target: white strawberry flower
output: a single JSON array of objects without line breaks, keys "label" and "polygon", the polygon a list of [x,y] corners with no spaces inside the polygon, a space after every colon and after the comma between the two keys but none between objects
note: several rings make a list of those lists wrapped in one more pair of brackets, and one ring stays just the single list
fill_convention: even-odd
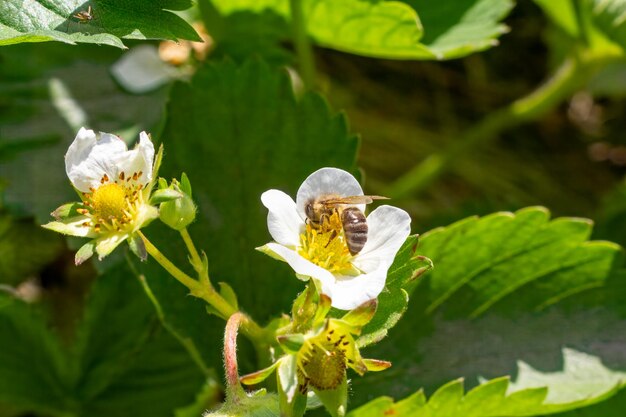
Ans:
[{"label": "white strawberry flower", "polygon": [[101,259],[110,253],[121,243],[129,238],[135,238],[134,233],[158,216],[158,209],[148,203],[156,174],[154,145],[146,133],[141,131],[139,142],[134,149],[129,150],[123,140],[112,134],[101,132],[99,136],[92,130],[81,128],[65,155],[66,172],[70,181],[81,197],[82,202],[66,204],[51,214],[58,219],[42,226],[66,235],[91,238],[92,240],[80,249],[76,257],[77,265],[89,258],[95,251]]},{"label": "white strawberry flower", "polygon": [[[290,265],[301,280],[314,279],[321,292],[331,298],[333,307],[344,310],[350,310],[378,296],[384,288],[388,270],[400,248],[410,233],[410,216],[404,210],[386,205],[378,207],[367,216],[367,240],[362,250],[355,254],[351,254],[338,216],[327,223],[333,227],[320,230],[308,220],[305,210],[307,203],[324,196],[347,197],[363,195],[363,191],[356,179],[346,171],[334,168],[322,168],[309,176],[298,189],[295,203],[287,193],[274,189],[264,192],[261,197],[262,202],[268,210],[268,229],[274,241],[262,246],[259,250]],[[342,210],[353,206],[364,212],[366,204],[341,205]]]}]

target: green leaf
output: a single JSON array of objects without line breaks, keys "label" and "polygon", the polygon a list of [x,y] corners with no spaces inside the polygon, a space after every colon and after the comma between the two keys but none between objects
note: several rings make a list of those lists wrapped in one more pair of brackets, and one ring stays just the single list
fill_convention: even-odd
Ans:
[{"label": "green leaf", "polygon": [[207,378],[180,344],[159,325],[151,305],[131,271],[125,266],[111,269],[97,280],[92,288],[83,317],[70,347],[62,349],[54,332],[47,328],[43,317],[34,313],[31,307],[0,293],[0,340],[7,341],[0,350],[0,402],[25,410],[54,415],[78,415],[103,416],[118,415],[132,409],[135,416],[171,416],[174,410],[191,403]]},{"label": "green leaf", "polygon": [[391,328],[396,325],[407,309],[409,298],[407,291],[415,286],[420,276],[432,268],[432,264],[429,259],[419,256],[415,254],[418,243],[417,235],[409,237],[398,252],[389,270],[385,290],[378,296],[378,307],[373,319],[365,326],[361,335],[357,341],[358,347],[364,347],[370,344],[375,343],[383,339]]},{"label": "green leaf", "polygon": [[152,306],[131,270],[125,266],[116,266],[97,279],[90,296],[72,353],[72,363],[76,364],[73,397],[80,403],[83,414],[93,416],[110,416],[132,409],[135,416],[171,416],[174,409],[191,403],[205,381],[205,376],[179,342],[159,325]]},{"label": "green leaf", "polygon": [[626,311],[618,301],[626,295],[623,272],[617,269],[623,262],[621,247],[607,242],[588,242],[592,224],[584,219],[566,218],[550,220],[548,212],[541,208],[528,208],[514,213],[498,213],[481,218],[469,218],[422,235],[416,253],[432,258],[435,268],[421,279],[412,293],[408,316],[393,329],[385,343],[378,344],[365,353],[369,356],[392,361],[394,367],[378,375],[352,380],[356,404],[362,402],[361,392],[381,395],[390,393],[398,399],[422,387],[429,393],[452,379],[463,377],[470,388],[485,380],[509,375],[514,381],[509,391],[547,387],[546,403],[558,408],[579,406],[611,394],[616,386],[625,381],[623,358],[614,355],[626,347],[624,320]]},{"label": "green leaf", "polygon": [[131,39],[186,39],[198,41],[199,37],[192,27],[175,14],[166,10],[183,10],[191,6],[191,1],[181,0],[93,0],[86,2],[67,0],[52,2],[40,0],[29,2],[27,6],[20,0],[5,0],[0,5],[0,45],[7,45],[25,42],[34,42],[57,41],[71,44],[80,43],[90,43],[110,45],[120,48],[125,48],[120,38]]},{"label": "green leaf", "polygon": [[[355,54],[382,58],[403,59],[446,59],[459,57],[494,46],[496,38],[507,30],[500,22],[512,8],[513,2],[509,0],[458,0],[442,2],[423,2],[419,0],[395,1],[360,0],[303,0],[303,7],[308,33],[318,45]],[[283,39],[290,39],[289,20],[289,2],[285,0],[265,0],[261,1],[243,0],[212,0],[213,4],[220,14],[229,17],[257,15],[260,20],[274,19],[278,16],[284,19],[283,28]]]},{"label": "green leaf", "polygon": [[67,374],[68,363],[58,339],[47,330],[43,317],[36,309],[16,299],[11,298],[8,294],[0,292],[0,338],[2,345],[0,352],[0,404],[8,404],[17,408],[36,411],[52,415],[59,415],[68,410],[72,410],[72,404],[68,394],[69,389]]},{"label": "green leaf", "polygon": [[424,35],[420,42],[435,56],[440,59],[450,59],[457,58],[490,48],[498,45],[497,38],[508,31],[508,27],[500,22],[508,15],[514,5],[513,0],[450,0],[442,1],[420,0],[402,0],[407,4],[411,5],[418,13],[424,28]]},{"label": "green leaf", "polygon": [[396,403],[390,397],[381,397],[374,400],[349,413],[347,417],[375,417],[383,415],[396,415],[406,417],[454,417],[458,416],[471,417],[530,416],[557,412],[591,404],[603,399],[603,397],[565,405],[559,405],[545,404],[547,390],[543,388],[532,388],[510,393],[509,379],[505,377],[488,381],[464,394],[463,380],[453,380],[441,387],[427,400],[422,390]]},{"label": "green leaf", "polygon": [[29,275],[37,272],[56,257],[62,249],[62,242],[59,236],[43,229],[26,219],[20,220],[15,219],[10,216],[0,214],[0,284],[16,285]]}]

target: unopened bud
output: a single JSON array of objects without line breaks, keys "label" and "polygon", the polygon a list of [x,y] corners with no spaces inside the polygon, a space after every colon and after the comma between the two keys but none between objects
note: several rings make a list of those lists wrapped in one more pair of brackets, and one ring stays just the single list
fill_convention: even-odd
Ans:
[{"label": "unopened bud", "polygon": [[[196,212],[196,207],[191,196],[191,188],[188,180],[184,172],[180,183],[174,178],[168,188],[181,193],[181,197],[161,203],[159,208],[160,218],[166,225],[176,230],[181,230],[185,228],[195,220]],[[159,182],[160,189],[163,189],[163,182]]]}]

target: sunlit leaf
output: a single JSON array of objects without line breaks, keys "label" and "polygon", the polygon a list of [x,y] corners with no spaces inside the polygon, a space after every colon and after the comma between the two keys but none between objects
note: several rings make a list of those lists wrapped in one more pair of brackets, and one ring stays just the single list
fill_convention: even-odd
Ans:
[{"label": "sunlit leaf", "polygon": [[[497,37],[506,31],[506,27],[499,22],[507,15],[514,4],[509,0],[458,0],[432,3],[418,0],[392,1],[344,0],[303,0],[303,9],[308,33],[318,45],[355,54],[382,58],[403,59],[445,59],[458,57],[495,46]],[[245,16],[249,19],[250,14],[256,14],[259,20],[279,16],[286,22],[291,22],[289,0],[265,0],[261,1],[241,0],[212,0],[216,8],[223,16]],[[290,23],[284,23],[283,39],[291,39]]]},{"label": "sunlit leaf", "polygon": [[353,380],[355,394],[366,392],[401,398],[422,387],[431,392],[452,379],[463,377],[470,388],[484,380],[509,375],[514,382],[510,390],[546,387],[546,403],[565,404],[609,395],[618,384],[625,382],[626,363],[613,353],[626,345],[623,317],[626,313],[616,302],[609,305],[607,297],[619,298],[625,294],[622,274],[618,270],[622,262],[621,250],[615,243],[587,241],[591,230],[591,223],[582,219],[566,218],[550,220],[547,210],[529,207],[514,214],[498,213],[481,218],[468,218],[445,228],[436,229],[421,236],[416,252],[432,258],[435,268],[419,280],[404,319],[391,332],[387,340],[368,350],[366,355],[392,361],[393,367],[378,376]]},{"label": "sunlit leaf", "polygon": [[181,39],[200,40],[193,28],[182,19],[168,10],[183,10],[191,6],[191,0],[92,0],[83,2],[79,0],[66,0],[51,2],[40,0],[25,3],[20,0],[4,0],[0,5],[0,45],[7,45],[25,42],[34,42],[57,41],[71,44],[80,43],[91,43],[108,45],[125,48],[120,38],[133,39]]}]

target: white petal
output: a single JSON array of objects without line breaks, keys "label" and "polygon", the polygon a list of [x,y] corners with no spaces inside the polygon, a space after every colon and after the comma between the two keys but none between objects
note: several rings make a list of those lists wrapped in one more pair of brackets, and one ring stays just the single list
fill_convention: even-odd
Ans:
[{"label": "white petal", "polygon": [[355,258],[353,262],[355,266],[363,271],[368,272],[377,270],[381,268],[385,268],[385,272],[391,265],[397,252],[410,234],[410,227],[411,219],[407,212],[401,209],[394,207],[385,205],[377,208],[367,217],[368,229],[368,239],[363,249]]},{"label": "white petal", "polygon": [[84,226],[85,223],[90,221],[90,218],[86,216],[81,215],[57,221],[53,221],[41,226],[47,229],[52,230],[67,235],[81,237],[88,237],[92,238],[98,236],[93,227]]},{"label": "white petal", "polygon": [[76,178],[75,169],[85,160],[86,160],[96,143],[97,138],[94,131],[86,129],[83,126],[79,131],[67,151],[65,158],[66,174],[74,186],[76,188],[84,192],[88,191],[88,187],[78,187],[73,178]]},{"label": "white petal", "polygon": [[327,270],[319,266],[314,264],[301,256],[295,251],[279,244],[271,242],[265,245],[264,248],[272,252],[277,258],[281,259],[290,265],[298,275],[311,277],[318,280],[321,284],[323,293],[327,295],[332,299],[333,297],[331,290],[335,282],[335,277]]},{"label": "white petal", "polygon": [[125,143],[119,138],[110,134],[101,133],[100,139],[95,139],[95,134],[90,130],[81,129],[65,155],[66,171],[68,177],[76,189],[83,192],[89,192],[90,188],[96,188],[100,185],[100,181],[104,174],[113,179],[117,176],[116,160],[117,156],[127,151]]},{"label": "white petal", "polygon": [[116,180],[121,172],[125,172],[127,177],[135,173],[142,172],[139,182],[145,185],[152,179],[152,164],[154,157],[154,146],[146,134],[142,131],[139,144],[132,150],[128,150],[125,143],[117,136],[101,132],[98,140],[93,132],[82,128],[66,154],[66,172],[74,187],[83,192],[89,192],[90,188],[97,188],[102,178],[105,174],[112,180]]},{"label": "white petal", "polygon": [[385,285],[388,267],[380,268],[369,273],[360,275],[355,277],[337,277],[335,284],[329,289],[332,293],[332,306],[342,310],[351,310],[365,302],[378,297]]},{"label": "white petal", "polygon": [[154,145],[145,132],[141,132],[139,142],[135,148],[118,156],[119,161],[117,165],[118,172],[124,172],[128,175],[132,175],[134,173],[142,172],[139,182],[145,185],[152,180],[152,175],[153,163],[155,152]]},{"label": "white petal", "polygon": [[98,259],[101,260],[106,256],[112,252],[118,245],[128,238],[128,233],[114,233],[112,234],[108,234],[101,238],[96,240],[96,252],[99,254]]},{"label": "white petal", "polygon": [[272,189],[265,192],[261,195],[261,200],[264,206],[269,210],[267,220],[268,228],[272,237],[276,242],[289,247],[295,247],[299,245],[299,237],[305,224],[302,218],[298,215],[295,202],[285,193],[281,191]]},{"label": "white petal", "polygon": [[[301,218],[306,218],[304,207],[311,200],[326,195],[333,194],[345,197],[350,196],[363,195],[363,191],[357,180],[349,172],[335,168],[326,167],[318,170],[307,177],[300,187],[297,193],[296,201],[298,212]],[[364,212],[365,204],[354,205]]]}]

